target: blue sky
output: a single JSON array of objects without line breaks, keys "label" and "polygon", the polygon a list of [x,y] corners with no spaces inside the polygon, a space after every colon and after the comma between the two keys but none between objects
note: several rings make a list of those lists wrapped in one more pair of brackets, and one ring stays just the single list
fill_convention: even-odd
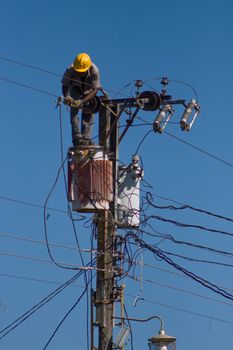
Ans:
[{"label": "blue sky", "polygon": [[[201,111],[190,133],[183,133],[176,122],[180,120],[182,109],[177,107],[171,124],[167,126],[166,131],[231,164],[227,165],[165,134],[159,135],[151,132],[140,147],[145,173],[145,178],[153,187],[152,191],[155,195],[168,198],[229,217],[233,217],[232,208],[233,191],[232,186],[233,165],[232,146],[232,112],[231,108],[233,76],[232,21],[233,4],[230,0],[216,1],[186,1],[182,0],[161,2],[155,0],[137,1],[61,1],[44,1],[36,2],[26,0],[1,3],[0,100],[1,121],[0,136],[1,158],[0,221],[1,301],[4,306],[0,310],[1,330],[58,286],[52,282],[64,282],[72,276],[72,272],[60,269],[50,262],[45,244],[34,241],[44,241],[43,209],[31,205],[21,204],[13,200],[43,205],[52,186],[61,163],[59,117],[55,104],[56,98],[4,81],[8,79],[45,91],[57,96],[61,95],[60,77],[24,67],[2,59],[4,57],[51,71],[61,75],[79,52],[87,51],[100,69],[102,86],[113,95],[128,83],[132,84],[121,92],[128,96],[133,88],[133,81],[139,79],[155,89],[161,89],[158,77],[167,76],[171,81],[167,90],[175,98],[191,99],[195,97],[192,89],[183,83],[194,85],[198,95]],[[233,340],[232,302],[214,293],[191,280],[171,273],[178,271],[144,251],[143,281],[141,295],[144,299],[134,307],[133,303],[140,290],[140,283],[126,277],[126,305],[129,316],[146,318],[156,313],[164,318],[167,332],[177,337],[177,350],[230,347]],[[73,286],[66,289],[13,331],[0,340],[2,349],[7,350],[15,347],[39,350],[43,348],[59,322],[81,294],[84,283],[82,276]],[[66,320],[48,347],[52,350],[86,348],[86,303],[84,299]],[[185,229],[152,220],[153,228],[163,233],[170,234],[177,239],[226,251],[232,252],[232,237],[189,228]],[[188,210],[180,212],[166,211],[150,208],[150,213],[186,223],[201,225],[223,231],[233,232],[232,223]],[[71,221],[65,213],[48,210],[49,216],[47,221],[49,241],[65,246],[76,247]],[[172,257],[177,263],[219,286],[233,289],[230,267],[186,261]],[[190,257],[227,263],[231,265],[231,259],[209,252],[178,245],[145,236],[145,240],[165,250]],[[120,148],[120,159],[128,164],[139,143],[151,126],[143,126],[130,129]],[[134,350],[147,348],[147,339],[160,329],[156,320],[145,324],[133,324]],[[61,176],[47,206],[66,211],[67,207],[63,177]],[[53,247],[53,254],[57,261],[80,265],[80,258],[75,250]],[[91,225],[76,222],[76,229],[82,248],[90,248]],[[62,124],[64,153],[71,143],[68,110],[62,109]],[[142,112],[139,116],[152,124],[156,112]],[[156,205],[173,204],[154,196]],[[133,273],[140,278],[141,271],[137,267]],[[85,262],[91,257],[85,253]],[[97,134],[97,122],[93,133]],[[127,117],[122,116],[122,125]]]}]

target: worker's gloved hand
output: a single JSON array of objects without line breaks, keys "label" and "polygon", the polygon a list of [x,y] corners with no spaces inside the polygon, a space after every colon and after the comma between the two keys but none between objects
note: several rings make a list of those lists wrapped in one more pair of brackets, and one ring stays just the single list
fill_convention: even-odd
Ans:
[{"label": "worker's gloved hand", "polygon": [[76,100],[74,98],[71,104],[71,107],[78,108],[82,108],[83,106],[82,100],[78,99],[80,100]]},{"label": "worker's gloved hand", "polygon": [[63,101],[65,105],[69,105],[70,106],[73,102],[73,98],[70,96],[65,96]]}]

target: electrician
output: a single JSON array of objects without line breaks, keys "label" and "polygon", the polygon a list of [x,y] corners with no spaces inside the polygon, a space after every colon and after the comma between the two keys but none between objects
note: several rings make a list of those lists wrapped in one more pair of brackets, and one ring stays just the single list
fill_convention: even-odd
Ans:
[{"label": "electrician", "polygon": [[61,81],[62,85],[62,91],[64,98],[64,103],[70,106],[70,120],[72,132],[72,141],[74,146],[80,145],[91,144],[91,138],[94,119],[94,114],[82,111],[81,130],[79,124],[79,118],[78,114],[84,103],[93,98],[101,87],[99,70],[95,64],[91,60],[90,56],[86,53],[79,53],[76,57],[73,63],[66,70]]}]

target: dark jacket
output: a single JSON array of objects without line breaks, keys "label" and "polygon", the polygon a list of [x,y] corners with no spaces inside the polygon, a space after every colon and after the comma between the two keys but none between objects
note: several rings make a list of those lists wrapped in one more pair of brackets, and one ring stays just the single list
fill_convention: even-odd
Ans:
[{"label": "dark jacket", "polygon": [[66,70],[61,81],[62,85],[62,89],[64,96],[71,94],[72,96],[72,90],[74,91],[75,89],[75,95],[80,95],[84,96],[88,94],[93,90],[95,89],[99,89],[101,87],[99,70],[93,62],[90,68],[89,68],[87,72],[83,73],[78,72],[73,69],[73,65],[70,65]]}]

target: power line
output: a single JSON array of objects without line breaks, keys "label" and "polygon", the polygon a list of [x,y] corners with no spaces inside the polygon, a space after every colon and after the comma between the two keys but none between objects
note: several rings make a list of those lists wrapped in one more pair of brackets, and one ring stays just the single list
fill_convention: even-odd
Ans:
[{"label": "power line", "polygon": [[197,150],[202,153],[220,162],[231,167],[233,167],[233,164],[218,157],[202,149],[201,148],[194,145],[168,132],[164,131],[164,133],[173,138],[187,145],[192,148]]},{"label": "power line", "polygon": [[[15,258],[29,260],[37,262],[42,263],[52,264],[52,262],[53,261],[39,258],[37,258],[30,256],[21,255],[9,252],[0,251],[0,255],[4,256],[13,257]],[[73,264],[63,262],[59,262],[59,264],[63,264],[66,266],[76,270],[83,269],[87,269],[83,266],[80,266]],[[88,269],[90,269],[89,267]],[[91,269],[93,269],[92,267]]]},{"label": "power line", "polygon": [[176,263],[171,259],[160,249],[147,243],[132,233],[131,232],[128,236],[132,237],[135,241],[135,244],[139,244],[141,247],[146,249],[152,252],[158,257],[167,263],[191,278],[191,279],[195,281],[204,287],[228,299],[233,300],[233,294],[229,293],[215,284],[207,280],[187,269]]},{"label": "power line", "polygon": [[[9,58],[5,56],[0,56],[0,59],[6,61],[10,63],[16,64],[30,69],[38,71],[55,76],[61,78],[63,74],[59,74],[49,70],[33,65],[27,63],[21,62],[17,60]],[[24,87],[43,93],[48,94],[55,97],[59,97],[56,95],[52,95],[54,94],[47,93],[42,90],[32,87],[13,81],[6,78],[2,78],[0,77],[1,80],[4,80],[11,83]],[[122,94],[121,91],[116,91],[108,89],[105,89],[106,91],[117,94],[118,95],[127,96],[129,95]],[[91,84],[83,82],[81,83],[88,86],[91,86]],[[76,80],[68,77],[65,77],[70,80],[74,81]]]},{"label": "power line", "polygon": [[[180,138],[175,135],[171,134],[170,132],[164,131],[162,132],[170,137],[175,139],[180,142],[181,142],[194,149],[197,150],[202,153],[222,163],[231,167],[233,167],[233,163],[226,161],[215,155],[214,155],[207,151],[201,148],[186,141]],[[137,119],[138,119],[149,125],[153,125],[142,118],[138,116],[137,115]]]},{"label": "power line", "polygon": [[4,56],[0,56],[0,59],[5,61],[19,65],[25,67],[35,70],[45,73],[49,74],[59,77],[62,75],[56,73],[39,67],[34,65],[32,65],[25,63],[12,59],[9,58]]},{"label": "power line", "polygon": [[33,87],[34,86],[27,85],[23,83],[18,82],[14,80],[11,80],[7,78],[0,76],[0,80],[16,85],[22,87],[26,88],[45,95],[50,96],[57,98],[59,97],[59,96],[44,90]]},{"label": "power line", "polygon": [[[187,294],[207,300],[211,301],[225,305],[233,307],[233,304],[228,302],[226,302],[213,298],[200,294],[184,289],[180,288],[167,284],[156,281],[151,280],[143,278],[143,282],[145,282],[170,289]],[[141,282],[141,277],[128,275],[126,276],[132,279],[133,280]]]},{"label": "power line", "polygon": [[[39,204],[31,202],[19,200],[17,199],[1,195],[0,198],[0,199],[16,203],[37,208],[44,209],[44,205]],[[47,207],[47,209],[55,212],[62,213],[67,215],[67,211],[58,209],[57,208]],[[85,216],[83,215],[79,215],[81,220],[85,219]]]},{"label": "power line", "polygon": [[85,288],[81,294],[78,299],[68,311],[59,323],[50,337],[43,349],[44,350],[46,350],[51,341],[52,340],[59,329],[60,327],[64,322],[69,315],[75,308],[79,303],[84,295],[87,291],[88,286],[90,282],[89,280],[87,284],[86,282],[86,286]]},{"label": "power line", "polygon": [[153,228],[150,224],[149,227],[156,233],[151,233],[151,232],[144,230],[140,230],[142,231],[140,232],[153,237],[158,237],[163,239],[163,241],[166,240],[170,241],[175,244],[181,245],[185,245],[189,247],[198,249],[205,250],[212,253],[220,255],[226,256],[229,258],[233,258],[233,253],[226,251],[217,249],[207,246],[202,245],[200,244],[196,244],[191,242],[178,240],[174,238],[171,234],[165,234],[161,233],[154,229]]},{"label": "power line", "polygon": [[[62,283],[63,282],[47,280],[43,279],[33,278],[19,275],[3,273],[0,273],[0,277],[4,277],[8,278],[19,279],[27,281],[42,283],[46,284],[59,285],[59,287]],[[75,284],[71,284],[69,287],[81,288],[85,288],[84,286]]]},{"label": "power line", "polygon": [[[23,241],[27,241],[31,243],[46,245],[48,243],[45,241],[44,241],[32,239],[28,237],[21,237],[8,234],[4,233],[0,233],[0,236],[4,237],[18,240]],[[77,247],[64,245],[62,244],[52,242],[48,242],[51,247],[52,246],[60,248],[63,248],[76,251],[80,251],[79,250]],[[95,250],[93,251],[89,249],[80,249],[83,252],[92,253],[97,251]]]},{"label": "power line", "polygon": [[[146,198],[149,204],[154,207],[158,209],[162,209],[179,210],[191,209],[191,210],[205,214],[221,219],[231,222],[233,222],[233,219],[220,214],[214,213],[208,210],[201,209],[188,204],[184,204],[175,200],[160,196],[154,193],[150,193],[149,191],[145,191],[146,193]],[[181,207],[176,207],[171,205],[169,206],[159,206],[154,204],[153,201],[153,196],[157,197],[161,199],[175,203],[181,205]]]},{"label": "power line", "polygon": [[[61,285],[48,295],[39,302],[33,306],[27,311],[25,312],[19,317],[1,330],[0,329],[0,334],[2,334],[0,338],[0,340],[15,329],[16,328],[38,310],[43,306],[49,302],[51,300],[57,295],[61,293],[67,286],[77,280],[83,272],[84,271],[80,271],[77,273],[71,278]],[[86,267],[89,265],[88,263]]]},{"label": "power line", "polygon": [[167,219],[163,217],[156,215],[151,215],[146,218],[146,222],[147,221],[150,219],[155,219],[159,221],[170,223],[176,226],[184,228],[195,228],[204,231],[215,233],[217,233],[229,236],[233,236],[233,233],[226,231],[214,229],[200,225],[192,224],[188,224],[180,222],[173,220]]},{"label": "power line", "polygon": [[[143,266],[160,271],[173,275],[179,277],[183,278],[190,279],[189,277],[183,274],[173,271],[163,268],[153,265],[146,263],[143,260]],[[130,260],[131,263],[133,264],[141,267],[142,263],[139,261],[134,260]],[[223,286],[221,286],[218,282],[219,287],[221,287],[223,289],[228,290],[233,292],[233,289]]]},{"label": "power line", "polygon": [[[43,259],[30,256],[21,255],[9,252],[1,251],[0,250],[0,255],[5,256],[17,258],[22,259],[29,260],[37,262],[44,263],[52,264],[53,262],[50,260]],[[107,269],[101,269],[93,266],[89,267],[82,266],[68,263],[62,262],[58,262],[58,264],[64,264],[64,266],[69,268],[73,270],[82,270],[86,271],[93,270],[103,271],[116,272],[114,271],[110,271]]]},{"label": "power line", "polygon": [[[214,316],[205,314],[199,313],[189,310],[182,308],[177,307],[167,304],[156,302],[154,300],[146,299],[148,298],[143,298],[143,301],[148,302],[148,303],[157,305],[171,309],[182,312],[190,314],[196,316],[211,320],[214,320],[223,323],[233,325],[233,322],[218,318]],[[135,296],[131,295],[132,294],[125,293],[125,295],[131,298],[135,299]]]}]

